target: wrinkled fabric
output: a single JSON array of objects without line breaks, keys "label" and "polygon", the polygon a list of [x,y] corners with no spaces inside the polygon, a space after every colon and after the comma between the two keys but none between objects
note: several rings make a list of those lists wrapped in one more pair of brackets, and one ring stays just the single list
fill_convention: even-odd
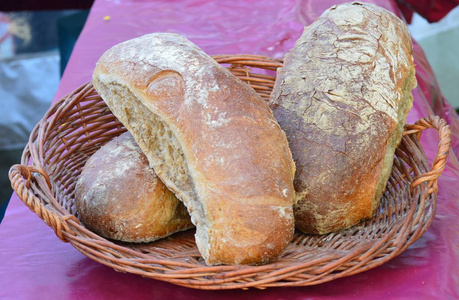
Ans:
[{"label": "wrinkled fabric", "polygon": [[[383,265],[369,271],[316,286],[292,288],[271,288],[264,290],[201,291],[180,287],[164,282],[148,279],[132,274],[119,273],[86,257],[68,244],[61,242],[45,224],[14,196],[6,213],[6,217],[0,227],[0,298],[67,299],[113,299],[133,297],[140,299],[364,299],[459,299],[459,224],[459,211],[458,116],[441,94],[435,77],[420,47],[414,44],[414,57],[417,71],[418,87],[413,91],[414,104],[408,118],[409,123],[432,114],[439,115],[447,120],[453,131],[452,141],[453,149],[450,154],[448,163],[439,181],[437,212],[434,222],[425,234],[404,253]],[[226,1],[204,1],[200,0],[178,1],[96,0],[88,20],[74,50],[53,102],[90,80],[95,63],[105,50],[122,41],[152,32],[174,32],[184,35],[209,54],[258,54],[281,58],[294,44],[301,34],[304,26],[310,24],[327,8],[334,4],[345,2],[328,0],[249,1],[238,0]],[[431,128],[424,133],[421,141],[431,162],[437,150],[438,134]],[[402,18],[395,2],[382,0],[369,1],[392,11]]]},{"label": "wrinkled fabric", "polygon": [[414,13],[417,13],[431,23],[438,22],[444,17],[453,9],[459,4],[459,0],[444,0],[440,1],[436,0],[396,0],[396,2],[399,6],[401,12],[408,23],[411,23],[412,18]]},{"label": "wrinkled fabric", "polygon": [[55,93],[59,83],[59,54],[43,54],[25,58],[0,60],[0,150],[7,150],[20,149],[24,147],[28,141],[30,132],[49,107],[51,100]]}]

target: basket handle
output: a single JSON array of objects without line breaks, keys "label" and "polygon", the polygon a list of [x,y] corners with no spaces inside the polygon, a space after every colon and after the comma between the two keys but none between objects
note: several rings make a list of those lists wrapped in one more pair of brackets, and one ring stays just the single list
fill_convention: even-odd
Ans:
[{"label": "basket handle", "polygon": [[48,226],[52,227],[59,239],[65,242],[68,242],[62,233],[66,232],[74,236],[76,235],[69,227],[67,220],[71,219],[79,223],[78,219],[74,216],[70,214],[64,215],[45,206],[41,200],[35,195],[31,188],[31,180],[37,180],[33,174],[40,174],[44,179],[47,185],[50,196],[51,198],[51,185],[48,174],[44,170],[31,166],[27,166],[16,164],[11,167],[9,171],[9,176],[13,190],[30,210],[37,214]]},{"label": "basket handle", "polygon": [[447,158],[450,148],[450,144],[451,140],[450,135],[451,134],[450,129],[445,120],[437,116],[428,116],[430,117],[423,118],[412,124],[406,124],[403,136],[407,135],[416,134],[416,138],[420,140],[422,131],[429,128],[433,128],[437,130],[439,135],[439,143],[437,153],[432,165],[432,169],[428,172],[418,176],[412,181],[411,190],[412,190],[417,186],[424,182],[429,181],[429,185],[428,194],[438,191],[438,179],[445,167]]}]

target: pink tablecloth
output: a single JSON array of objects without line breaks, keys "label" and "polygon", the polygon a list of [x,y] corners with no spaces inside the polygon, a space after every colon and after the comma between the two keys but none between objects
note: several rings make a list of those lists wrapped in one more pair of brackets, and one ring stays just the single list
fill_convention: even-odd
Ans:
[{"label": "pink tablecloth", "polygon": [[[13,196],[0,229],[0,299],[114,299],[135,297],[139,299],[364,299],[455,299],[459,298],[459,179],[459,165],[457,158],[459,151],[459,118],[442,96],[430,67],[419,46],[415,45],[415,56],[419,85],[414,92],[415,100],[408,122],[413,122],[422,117],[432,114],[440,115],[450,123],[453,131],[452,150],[448,164],[439,182],[438,206],[436,218],[425,235],[400,256],[380,267],[360,274],[316,286],[296,288],[273,288],[266,290],[238,290],[214,292],[188,289],[130,274],[119,273],[84,256],[70,245],[60,241],[48,227],[17,198]],[[91,10],[89,18],[73,52],[54,101],[58,99],[89,80],[95,63],[102,53],[111,46],[127,39],[151,32],[174,32],[183,34],[209,54],[236,53],[261,54],[280,58],[294,43],[301,33],[304,25],[311,23],[327,8],[333,4],[344,1],[299,0],[279,1],[204,1],[200,0],[176,1],[97,0]],[[430,130],[423,135],[422,142],[429,157],[434,157],[437,144],[436,131]],[[375,0],[371,1],[398,14],[396,5],[392,1]]]}]

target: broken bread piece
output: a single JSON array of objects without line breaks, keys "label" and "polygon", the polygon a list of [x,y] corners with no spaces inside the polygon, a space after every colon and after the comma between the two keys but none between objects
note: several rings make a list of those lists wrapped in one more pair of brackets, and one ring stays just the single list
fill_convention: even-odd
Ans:
[{"label": "broken bread piece", "polygon": [[294,232],[293,205],[294,194],[293,181],[295,168],[285,134],[281,129],[268,106],[252,88],[238,79],[195,45],[178,34],[157,33],[147,35],[121,43],[108,50],[99,60],[93,74],[93,84],[112,112],[132,134],[160,178],[186,206],[196,227],[195,239],[201,255],[208,265],[229,264],[262,264],[275,260],[284,250],[291,240]]}]

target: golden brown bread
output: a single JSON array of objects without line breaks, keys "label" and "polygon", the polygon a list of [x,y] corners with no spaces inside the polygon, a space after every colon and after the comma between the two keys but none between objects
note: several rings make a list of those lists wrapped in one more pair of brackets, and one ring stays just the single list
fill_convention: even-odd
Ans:
[{"label": "golden brown bread", "polygon": [[84,167],[76,185],[75,202],[80,220],[90,229],[107,238],[130,242],[150,242],[177,232],[193,227],[185,206],[174,195],[159,179],[150,167],[146,158],[128,131],[103,146],[90,157]]},{"label": "golden brown bread", "polygon": [[272,97],[272,108],[275,116],[287,136],[297,169],[294,183],[296,192],[295,220],[297,228],[307,233],[317,233],[321,234],[346,228],[375,213],[389,176],[395,150],[400,141],[406,117],[412,105],[412,89],[416,86],[415,72],[412,57],[412,47],[410,35],[404,23],[393,14],[375,5],[354,2],[334,6],[324,12],[315,22],[305,29],[303,34],[285,58],[283,67],[279,70]]},{"label": "golden brown bread", "polygon": [[165,184],[185,203],[196,227],[196,244],[207,264],[262,264],[276,259],[288,245],[294,233],[293,205],[294,191],[293,186],[294,166],[286,137],[273,116],[267,104],[248,85],[244,84],[195,45],[180,35],[157,33],[134,39],[115,46],[107,51],[98,62],[93,75],[94,86],[117,118],[128,128],[149,160],[150,164]]}]

